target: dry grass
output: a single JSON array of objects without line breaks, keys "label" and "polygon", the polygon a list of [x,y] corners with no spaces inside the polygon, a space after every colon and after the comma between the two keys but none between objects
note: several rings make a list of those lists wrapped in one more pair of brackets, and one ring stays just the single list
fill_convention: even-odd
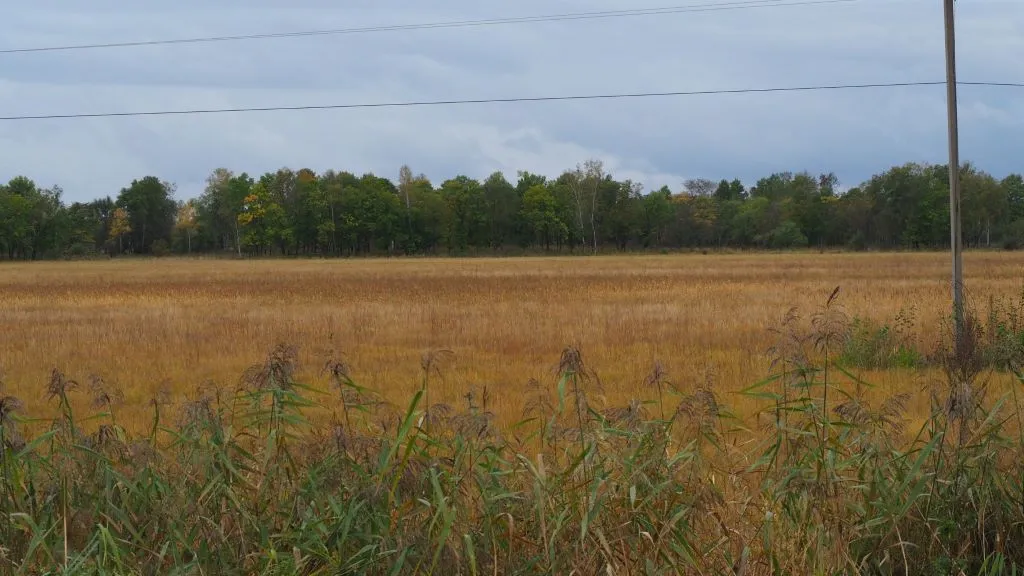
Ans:
[{"label": "dry grass", "polygon": [[[119,423],[133,430],[150,424],[149,402],[166,386],[179,399],[207,380],[234,388],[240,374],[280,341],[299,346],[304,362],[299,377],[328,388],[317,351],[327,348],[343,351],[355,380],[401,404],[421,385],[420,360],[427,350],[448,349],[454,352],[431,387],[431,401],[459,404],[469,388],[487,386],[491,409],[505,424],[520,418],[530,377],[549,381],[563,347],[578,346],[604,383],[608,406],[628,405],[633,398],[657,398],[657,390],[643,383],[657,359],[677,384],[695,383],[712,372],[715,387],[739,414],[744,412],[743,399],[727,394],[764,377],[769,366],[770,328],[795,305],[808,317],[839,284],[846,313],[880,320],[892,317],[909,303],[917,307],[917,329],[924,339],[935,339],[946,308],[948,259],[944,254],[761,254],[692,256],[450,260],[263,261],[162,260],[0,265],[0,367],[6,372],[7,392],[26,401],[29,413],[41,417],[56,409],[45,403],[45,385],[54,366],[84,384],[94,374],[125,394]],[[970,253],[964,258],[969,286],[977,295],[1017,296],[1023,286],[1024,253]],[[884,390],[914,390],[931,375],[921,370],[866,374]],[[926,394],[907,407],[912,420],[927,417]]]}]

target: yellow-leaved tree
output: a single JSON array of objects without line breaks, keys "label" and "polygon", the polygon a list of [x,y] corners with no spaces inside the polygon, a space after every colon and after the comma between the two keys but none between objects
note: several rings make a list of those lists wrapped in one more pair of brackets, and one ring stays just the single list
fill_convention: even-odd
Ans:
[{"label": "yellow-leaved tree", "polygon": [[187,241],[187,248],[189,255],[191,252],[191,237],[197,226],[195,201],[192,199],[181,203],[178,210],[176,220],[176,227],[186,235]]},{"label": "yellow-leaved tree", "polygon": [[120,208],[115,209],[111,217],[111,221],[109,235],[109,241],[117,237],[119,249],[118,254],[123,253],[123,235],[130,233],[132,230],[127,212],[124,208]]}]

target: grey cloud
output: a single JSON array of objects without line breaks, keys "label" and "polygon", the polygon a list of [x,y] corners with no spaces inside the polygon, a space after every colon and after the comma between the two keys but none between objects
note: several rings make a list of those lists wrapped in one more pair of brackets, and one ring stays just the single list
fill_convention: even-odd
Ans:
[{"label": "grey cloud", "polygon": [[[288,105],[730,88],[943,79],[942,15],[937,2],[864,0],[846,5],[770,8],[663,16],[296,39],[0,56],[0,114]],[[592,156],[600,156],[617,176],[642,182],[649,189],[666,184],[676,189],[686,177],[755,179],[776,170],[836,171],[845,184],[854,185],[886,166],[907,161],[945,161],[945,103],[941,86],[882,90],[417,108],[0,123],[0,180],[22,172],[46,184],[60,183],[73,200],[114,193],[132,179],[151,173],[177,183],[181,197],[198,193],[208,172],[219,166],[256,173],[284,166],[343,169],[394,177],[403,162],[439,181],[462,172],[479,178],[500,169],[513,179],[518,169],[554,175]],[[606,0],[549,3],[447,0],[427,6],[411,0],[390,3],[306,1],[285,9],[279,2],[228,0],[134,3],[99,0],[84,5],[70,0],[42,0],[9,10],[14,32],[0,40],[6,47],[411,23],[637,7]],[[1017,2],[977,1],[959,6],[959,58],[963,80],[1024,80],[1024,7]],[[1022,146],[1020,90],[965,87],[960,94],[964,156],[998,175],[1021,170],[1012,151]]]}]

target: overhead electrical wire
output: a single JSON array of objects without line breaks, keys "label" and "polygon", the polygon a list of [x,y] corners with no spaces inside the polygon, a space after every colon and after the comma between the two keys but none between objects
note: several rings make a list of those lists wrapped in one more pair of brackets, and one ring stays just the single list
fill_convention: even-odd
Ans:
[{"label": "overhead electrical wire", "polygon": [[839,4],[849,4],[860,0],[743,0],[739,1],[669,6],[657,8],[630,9],[474,20],[467,20],[330,29],[236,35],[83,44],[0,49],[0,54],[16,54],[65,51],[206,43],[357,34],[404,31],[492,26],[531,23],[618,18],[749,9]]},{"label": "overhead electrical wire", "polygon": [[[654,92],[553,96],[417,101],[281,106],[140,111],[120,112],[80,113],[2,116],[0,121],[72,119],[126,117],[199,115],[212,114],[352,109],[393,108],[485,104],[591,100],[605,100],[662,97],[753,94],[906,87],[931,86],[945,85],[945,81],[920,81],[860,84],[842,84],[784,87]],[[1024,83],[1006,82],[957,82],[963,86],[976,86],[1024,88]]]}]

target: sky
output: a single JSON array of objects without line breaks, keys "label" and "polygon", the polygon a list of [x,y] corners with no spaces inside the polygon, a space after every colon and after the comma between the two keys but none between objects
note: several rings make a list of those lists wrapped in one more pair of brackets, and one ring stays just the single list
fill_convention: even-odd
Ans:
[{"label": "sky", "polygon": [[[601,159],[614,177],[678,191],[688,178],[741,179],[749,184],[776,171],[836,172],[842,186],[854,186],[888,167],[909,162],[947,162],[945,88],[929,86],[859,90],[396,108],[241,113],[187,116],[0,121],[0,181],[24,174],[46,187],[61,185],[66,202],[115,195],[134,179],[152,175],[175,184],[178,199],[197,196],[215,167],[258,174],[284,167],[371,173],[395,179],[403,163],[437,183],[462,173],[479,179],[500,170],[513,182],[519,169],[554,176],[591,158]],[[945,80],[943,16],[941,0],[857,0],[837,4],[763,7],[618,18],[110,49],[0,54],[0,116],[630,93]],[[393,25],[718,3],[728,0],[528,0],[348,0],[175,0],[37,0],[6,3],[0,11],[0,49]],[[1017,0],[958,0],[957,5],[958,72],[960,81],[1024,82],[1024,2]],[[999,177],[1024,170],[1024,88],[964,87],[959,92],[961,158]]]}]

